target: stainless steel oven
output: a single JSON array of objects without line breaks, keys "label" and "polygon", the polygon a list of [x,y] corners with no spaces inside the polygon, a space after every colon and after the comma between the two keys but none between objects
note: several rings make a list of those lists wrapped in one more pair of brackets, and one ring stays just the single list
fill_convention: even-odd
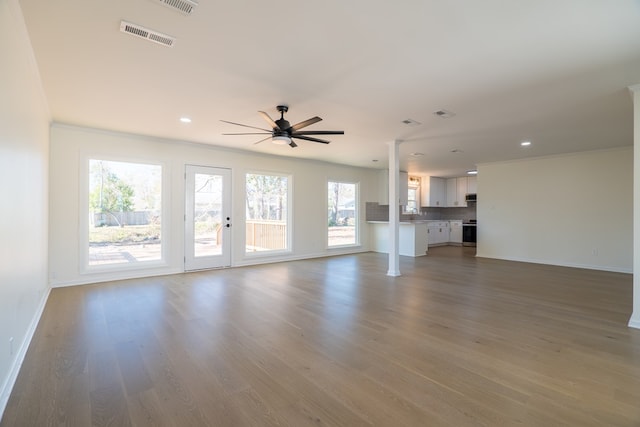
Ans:
[{"label": "stainless steel oven", "polygon": [[475,247],[477,240],[477,220],[467,220],[463,222],[462,229],[462,242],[463,246],[468,246]]}]

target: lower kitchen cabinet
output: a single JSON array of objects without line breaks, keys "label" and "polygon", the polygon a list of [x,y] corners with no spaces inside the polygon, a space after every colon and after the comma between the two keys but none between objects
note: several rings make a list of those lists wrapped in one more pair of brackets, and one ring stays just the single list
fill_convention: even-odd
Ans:
[{"label": "lower kitchen cabinet", "polygon": [[454,245],[462,245],[463,229],[462,224],[464,223],[460,220],[461,221],[450,221],[449,242]]},{"label": "lower kitchen cabinet", "polygon": [[427,221],[427,235],[428,246],[445,245],[449,242],[449,221]]}]

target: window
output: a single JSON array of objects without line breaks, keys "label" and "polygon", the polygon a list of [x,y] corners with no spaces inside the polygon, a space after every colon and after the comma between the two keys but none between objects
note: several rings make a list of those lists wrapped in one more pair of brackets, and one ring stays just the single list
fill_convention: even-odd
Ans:
[{"label": "window", "polygon": [[289,220],[288,210],[289,188],[289,177],[277,175],[246,174],[246,253],[289,250],[288,226]]},{"label": "window", "polygon": [[89,214],[88,225],[88,266],[101,266],[117,264],[129,264],[162,260],[161,221],[161,194],[162,166],[156,165],[89,159],[89,170],[88,207]]},{"label": "window", "polygon": [[358,243],[357,236],[358,216],[358,188],[357,184],[351,183],[333,182],[329,180],[328,185],[328,247],[338,246],[353,245]]},{"label": "window", "polygon": [[408,183],[407,204],[408,205],[404,206],[403,213],[410,214],[415,214],[419,213],[420,199],[420,178],[409,176]]},{"label": "window", "polygon": [[418,190],[420,189],[414,188],[409,188],[408,190],[408,194],[407,205],[405,208],[405,212],[408,213],[418,213]]}]

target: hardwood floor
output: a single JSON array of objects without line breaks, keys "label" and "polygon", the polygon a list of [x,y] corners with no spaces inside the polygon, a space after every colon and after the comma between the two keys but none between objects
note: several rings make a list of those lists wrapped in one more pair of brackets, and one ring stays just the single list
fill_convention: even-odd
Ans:
[{"label": "hardwood floor", "polygon": [[640,426],[640,331],[626,327],[632,308],[632,275],[474,258],[469,248],[443,247],[430,249],[428,257],[401,259],[402,277],[386,277],[387,256],[372,253],[53,289],[0,425],[5,426],[165,426],[357,426],[366,425],[395,426]]}]

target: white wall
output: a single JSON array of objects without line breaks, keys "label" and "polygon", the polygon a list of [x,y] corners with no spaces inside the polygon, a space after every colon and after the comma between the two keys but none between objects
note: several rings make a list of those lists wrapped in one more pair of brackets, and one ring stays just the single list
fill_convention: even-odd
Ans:
[{"label": "white wall", "polygon": [[[50,219],[50,282],[54,287],[122,278],[175,273],[183,271],[184,223],[184,172],[186,164],[220,167],[232,169],[233,223],[238,226],[232,228],[232,265],[236,266],[267,262],[307,258],[368,250],[368,234],[365,219],[365,202],[377,199],[377,170],[348,167],[328,163],[274,156],[270,156],[197,144],[190,144],[133,135],[115,133],[56,124],[51,128]],[[81,267],[79,217],[80,180],[87,180],[79,167],[88,157],[135,161],[160,162],[165,166],[170,187],[163,200],[163,205],[171,207],[163,216],[163,223],[169,225],[168,233],[163,236],[163,242],[169,249],[167,262],[165,266],[121,272],[82,274]],[[293,187],[292,254],[258,257],[245,255],[243,222],[245,209],[244,177],[246,173],[256,171],[286,173],[291,174]],[[327,183],[329,179],[360,183],[360,217],[363,228],[361,235],[362,247],[346,250],[326,250]]]},{"label": "white wall", "polygon": [[477,215],[479,222],[477,256],[503,259],[624,272],[633,272],[633,148],[629,147],[607,151],[596,151],[518,161],[479,165]]},{"label": "white wall", "polygon": [[[0,8],[0,194],[2,198],[0,212],[0,417],[4,409],[19,368],[48,293],[47,276],[47,213],[48,131],[50,119],[27,32],[19,5],[17,0],[1,0]],[[9,342],[13,337],[13,352]]]},{"label": "white wall", "polygon": [[[640,241],[640,84],[630,87],[634,108],[634,150],[633,154],[634,158],[634,196],[633,225],[634,245],[633,249],[635,254],[633,265],[635,272],[640,272]],[[633,312],[628,325],[640,329],[640,274],[634,274],[633,282],[634,286],[633,297]]]}]

